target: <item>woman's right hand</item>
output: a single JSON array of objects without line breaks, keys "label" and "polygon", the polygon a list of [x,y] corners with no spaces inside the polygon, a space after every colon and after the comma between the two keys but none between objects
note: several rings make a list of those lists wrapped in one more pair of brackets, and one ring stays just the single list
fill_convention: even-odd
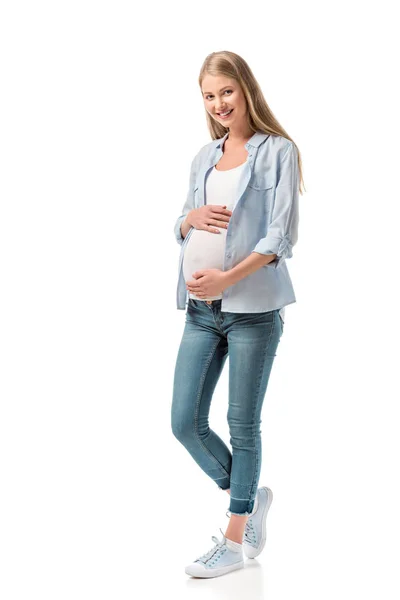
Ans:
[{"label": "woman's right hand", "polygon": [[187,215],[186,219],[189,224],[196,229],[204,230],[215,233],[220,233],[219,229],[215,228],[218,227],[226,229],[233,211],[226,209],[226,206],[216,205],[205,205],[196,209],[192,209]]}]

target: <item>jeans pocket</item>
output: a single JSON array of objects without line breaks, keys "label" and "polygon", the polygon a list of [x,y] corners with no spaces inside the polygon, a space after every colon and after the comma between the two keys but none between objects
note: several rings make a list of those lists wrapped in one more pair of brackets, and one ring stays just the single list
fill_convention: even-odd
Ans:
[{"label": "jeans pocket", "polygon": [[187,304],[188,308],[193,309],[199,309],[199,302],[201,302],[192,298],[189,298]]}]

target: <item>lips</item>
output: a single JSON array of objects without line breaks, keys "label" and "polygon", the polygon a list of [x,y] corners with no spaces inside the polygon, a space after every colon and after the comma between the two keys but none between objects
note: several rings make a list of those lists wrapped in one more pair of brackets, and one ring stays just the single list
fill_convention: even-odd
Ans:
[{"label": "lips", "polygon": [[233,110],[234,109],[230,109],[227,114],[221,113],[217,113],[217,115],[221,118],[219,119],[224,119],[222,120],[229,118],[229,117],[231,114]]}]

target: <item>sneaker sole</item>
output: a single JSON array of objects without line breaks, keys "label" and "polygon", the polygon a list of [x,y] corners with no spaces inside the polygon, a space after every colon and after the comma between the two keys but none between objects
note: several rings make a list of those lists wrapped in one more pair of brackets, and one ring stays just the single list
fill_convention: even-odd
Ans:
[{"label": "sneaker sole", "polygon": [[200,578],[211,578],[220,576],[241,568],[244,568],[244,560],[240,561],[240,562],[217,569],[210,569],[202,571],[196,569],[191,566],[185,567],[185,573],[193,577]]},{"label": "sneaker sole", "polygon": [[[262,489],[266,490],[267,494],[267,503],[264,509],[264,513],[262,519],[262,536],[260,545],[258,549],[255,549],[251,546],[243,543],[243,549],[248,559],[249,558],[256,558],[261,553],[264,548],[266,541],[267,536],[266,525],[266,518],[273,499],[273,494],[271,489],[263,485]],[[251,556],[248,555],[246,551],[251,551]]]}]

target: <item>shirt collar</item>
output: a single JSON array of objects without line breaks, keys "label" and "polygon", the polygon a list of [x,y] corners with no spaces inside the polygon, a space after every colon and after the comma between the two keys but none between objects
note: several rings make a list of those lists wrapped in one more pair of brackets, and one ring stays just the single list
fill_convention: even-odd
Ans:
[{"label": "shirt collar", "polygon": [[[250,145],[254,147],[257,147],[270,135],[257,130],[253,135],[248,141],[245,145],[245,146]],[[229,131],[221,138],[216,140],[216,148],[222,147],[223,144],[227,137],[228,137]]]}]

